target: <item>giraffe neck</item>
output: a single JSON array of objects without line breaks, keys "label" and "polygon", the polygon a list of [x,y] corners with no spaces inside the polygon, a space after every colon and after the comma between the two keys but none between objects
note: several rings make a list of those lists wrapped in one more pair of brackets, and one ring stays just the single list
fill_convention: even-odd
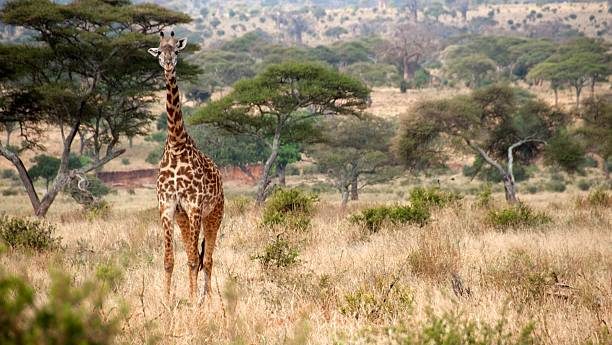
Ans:
[{"label": "giraffe neck", "polygon": [[187,137],[187,132],[186,134],[182,113],[178,86],[176,80],[175,70],[174,69],[170,72],[165,72],[166,85],[167,95],[166,99],[167,121],[168,126],[167,145],[171,147],[179,147],[185,144]]}]

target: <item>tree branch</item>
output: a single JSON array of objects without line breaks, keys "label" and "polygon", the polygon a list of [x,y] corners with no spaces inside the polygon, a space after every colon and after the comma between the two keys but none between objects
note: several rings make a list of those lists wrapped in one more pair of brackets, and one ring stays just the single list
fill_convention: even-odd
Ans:
[{"label": "tree branch", "polygon": [[515,180],[513,172],[513,150],[518,147],[528,142],[540,142],[545,144],[547,143],[543,140],[535,138],[529,137],[527,138],[519,141],[511,145],[508,149],[508,172],[511,178],[513,184]]}]

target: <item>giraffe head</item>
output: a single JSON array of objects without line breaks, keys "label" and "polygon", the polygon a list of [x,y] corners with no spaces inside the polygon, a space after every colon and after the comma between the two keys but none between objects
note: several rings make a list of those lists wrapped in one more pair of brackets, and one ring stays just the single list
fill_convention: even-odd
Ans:
[{"label": "giraffe head", "polygon": [[163,32],[160,32],[160,44],[158,48],[149,48],[148,51],[152,56],[158,57],[160,66],[164,69],[165,72],[169,73],[173,71],[177,63],[177,56],[179,52],[185,48],[186,44],[186,38],[180,39],[177,40],[174,36],[174,32],[172,31],[169,37],[165,37]]}]

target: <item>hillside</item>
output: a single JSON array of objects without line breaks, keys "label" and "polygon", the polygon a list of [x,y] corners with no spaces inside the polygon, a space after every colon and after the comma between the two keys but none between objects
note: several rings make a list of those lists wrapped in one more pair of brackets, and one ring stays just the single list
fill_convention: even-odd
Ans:
[{"label": "hillside", "polygon": [[[161,4],[189,14],[194,20],[192,24],[183,27],[196,42],[206,46],[214,45],[219,41],[237,37],[249,31],[261,30],[275,37],[282,42],[292,42],[296,40],[297,30],[301,30],[301,42],[312,46],[374,34],[383,35],[390,34],[394,25],[408,15],[394,7],[367,6],[354,6],[326,9],[293,4],[271,7],[262,7],[240,1],[204,4],[200,2],[157,1]],[[418,18],[436,22],[464,32],[475,32],[502,33],[510,35],[549,36],[561,37],[575,31],[590,37],[601,37],[610,40],[608,8],[606,2],[583,2],[579,3],[523,4],[485,4],[468,8],[465,20],[455,8],[435,8],[430,4],[424,6],[418,13]]]}]

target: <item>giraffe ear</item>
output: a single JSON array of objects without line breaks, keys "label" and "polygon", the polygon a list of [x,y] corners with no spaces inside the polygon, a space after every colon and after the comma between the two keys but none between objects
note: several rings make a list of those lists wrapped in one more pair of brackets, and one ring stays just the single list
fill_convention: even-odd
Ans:
[{"label": "giraffe ear", "polygon": [[177,41],[176,47],[176,51],[179,51],[184,49],[186,45],[187,40],[186,38],[182,38]]},{"label": "giraffe ear", "polygon": [[159,48],[149,48],[148,51],[150,54],[156,57],[160,54]]}]

